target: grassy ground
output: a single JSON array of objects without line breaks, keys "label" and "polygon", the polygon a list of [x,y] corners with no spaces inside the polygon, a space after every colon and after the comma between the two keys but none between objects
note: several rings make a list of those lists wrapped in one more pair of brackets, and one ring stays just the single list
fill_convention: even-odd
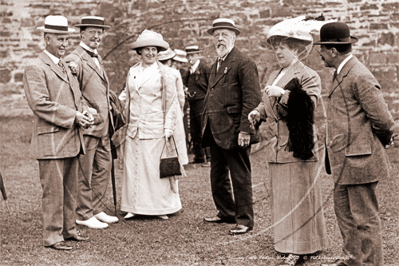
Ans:
[{"label": "grassy ground", "polygon": [[[224,224],[205,224],[202,218],[216,214],[210,191],[209,176],[209,168],[190,165],[187,169],[188,177],[180,180],[180,195],[184,210],[166,221],[155,218],[145,217],[124,221],[121,213],[117,213],[121,221],[105,230],[94,230],[78,227],[83,234],[90,237],[90,241],[82,243],[72,242],[74,249],[68,252],[47,249],[42,246],[41,188],[38,175],[38,163],[29,157],[29,143],[32,123],[29,117],[22,118],[1,118],[0,141],[1,158],[0,165],[8,195],[11,214],[7,212],[6,204],[0,199],[0,265],[274,265],[280,260],[273,248],[273,237],[270,229],[271,221],[268,190],[269,184],[263,149],[252,156],[254,205],[255,213],[255,228],[251,233],[239,236],[228,236],[228,230],[234,225]],[[398,217],[399,201],[398,161],[397,150],[389,150],[392,166],[392,176],[381,181],[379,185],[379,195],[383,232],[385,265],[398,265],[399,257]],[[328,176],[322,175],[322,191],[325,204],[325,212],[329,241],[327,249],[317,257],[310,258],[304,265],[319,265],[323,258],[339,256],[342,241],[333,211],[331,192],[334,183]],[[105,202],[107,214],[115,213],[110,188]],[[118,191],[120,197],[121,170],[116,171]]]}]

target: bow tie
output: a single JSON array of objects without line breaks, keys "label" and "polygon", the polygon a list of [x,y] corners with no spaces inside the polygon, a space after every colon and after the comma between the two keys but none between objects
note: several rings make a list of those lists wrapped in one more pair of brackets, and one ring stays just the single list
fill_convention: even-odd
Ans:
[{"label": "bow tie", "polygon": [[85,49],[85,50],[91,57],[95,57],[98,58],[98,54]]}]

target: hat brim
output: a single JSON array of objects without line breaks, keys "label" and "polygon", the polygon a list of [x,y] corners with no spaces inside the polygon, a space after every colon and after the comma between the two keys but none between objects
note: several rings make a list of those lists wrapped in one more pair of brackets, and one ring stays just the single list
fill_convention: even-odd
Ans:
[{"label": "hat brim", "polygon": [[91,24],[76,24],[78,25],[74,25],[74,27],[79,27],[77,28],[84,27],[94,27],[108,29],[112,27],[108,25]]},{"label": "hat brim", "polygon": [[207,30],[207,33],[211,35],[213,35],[213,33],[215,30],[222,29],[228,29],[233,31],[238,35],[240,34],[240,30],[238,28],[226,26],[216,26],[218,27],[213,27]]},{"label": "hat brim", "polygon": [[323,41],[315,42],[314,41],[313,45],[338,45],[343,44],[341,45],[348,44],[352,44],[358,42],[358,39],[355,37],[350,36],[351,40],[352,41],[346,42],[333,42],[329,41],[321,42]]},{"label": "hat brim", "polygon": [[172,54],[174,53],[166,55],[162,56],[159,56],[158,54],[158,61],[163,61],[168,60],[174,58],[176,54]]},{"label": "hat brim", "polygon": [[132,44],[131,47],[132,50],[136,50],[145,47],[149,47],[151,46],[158,47],[160,51],[165,51],[169,48],[169,44],[167,42],[159,40],[145,40],[141,41],[137,41]]},{"label": "hat brim", "polygon": [[176,55],[174,58],[173,56],[173,60],[176,61],[183,63],[187,63],[189,61],[187,59],[181,56]]},{"label": "hat brim", "polygon": [[190,54],[202,53],[202,51],[200,50],[198,51],[196,51],[186,52],[187,55]]},{"label": "hat brim", "polygon": [[49,33],[62,34],[68,34],[76,32],[76,30],[72,28],[68,28],[68,31],[56,30],[52,29],[48,29],[43,26],[39,27],[37,29],[45,33]]}]

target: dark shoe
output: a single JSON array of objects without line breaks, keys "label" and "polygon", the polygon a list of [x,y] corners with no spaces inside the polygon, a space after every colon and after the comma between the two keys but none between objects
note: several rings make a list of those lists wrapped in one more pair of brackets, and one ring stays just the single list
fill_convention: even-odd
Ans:
[{"label": "dark shoe", "polygon": [[230,220],[221,218],[217,216],[213,217],[208,217],[204,218],[204,221],[210,223],[235,223],[235,221]]},{"label": "dark shoe", "polygon": [[65,239],[65,240],[74,241],[88,241],[89,239],[89,237],[85,237],[78,235],[71,237]]},{"label": "dark shoe", "polygon": [[235,227],[230,230],[229,229],[229,234],[233,235],[238,234],[243,234],[248,232],[249,231],[250,231],[254,229],[252,227],[248,227],[243,225],[237,224]]},{"label": "dark shoe", "polygon": [[321,266],[347,266],[347,264],[342,260],[340,259],[332,263],[323,263],[319,265]]},{"label": "dark shoe", "polygon": [[46,246],[49,248],[51,248],[57,250],[71,250],[72,248],[73,247],[69,246],[62,242],[58,242],[50,246]]}]

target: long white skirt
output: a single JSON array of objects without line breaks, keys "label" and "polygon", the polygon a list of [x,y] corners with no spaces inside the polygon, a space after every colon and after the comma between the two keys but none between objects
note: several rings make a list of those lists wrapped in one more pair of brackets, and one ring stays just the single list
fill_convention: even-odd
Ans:
[{"label": "long white skirt", "polygon": [[[124,148],[124,154],[122,188],[122,194],[121,209],[122,211],[145,215],[163,215],[175,213],[182,208],[178,190],[178,182],[176,179],[172,185],[169,178],[160,178],[159,168],[161,152],[165,143],[165,138],[151,139],[138,139],[138,132],[134,139],[127,136]],[[176,193],[171,189],[174,185]]]}]

